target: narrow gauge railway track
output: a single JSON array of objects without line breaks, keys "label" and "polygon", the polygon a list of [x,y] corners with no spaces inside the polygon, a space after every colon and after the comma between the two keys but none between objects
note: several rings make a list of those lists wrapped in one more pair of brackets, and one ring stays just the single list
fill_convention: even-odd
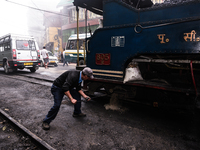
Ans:
[{"label": "narrow gauge railway track", "polygon": [[14,130],[20,135],[24,135],[22,136],[27,138],[25,139],[30,139],[30,142],[29,140],[28,144],[23,145],[22,143],[21,147],[29,147],[26,149],[32,148],[30,149],[46,150],[56,150],[47,143],[38,137],[29,130],[22,125],[14,119],[11,117],[5,112],[1,109],[0,110],[0,119],[3,118],[6,123],[7,126],[10,126],[11,124],[12,130],[14,127]]},{"label": "narrow gauge railway track", "polygon": [[1,74],[1,76],[8,78],[16,79],[19,80],[24,81],[35,84],[44,85],[50,87],[52,86],[53,80],[47,79],[45,79],[41,77],[36,77],[27,75],[19,74],[13,75],[9,75]]}]

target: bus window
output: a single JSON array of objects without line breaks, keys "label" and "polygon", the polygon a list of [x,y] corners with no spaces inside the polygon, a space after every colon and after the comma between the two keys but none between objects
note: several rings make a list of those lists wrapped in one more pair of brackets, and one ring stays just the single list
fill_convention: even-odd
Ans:
[{"label": "bus window", "polygon": [[[67,49],[77,49],[77,40],[69,40],[67,44]],[[84,47],[83,43],[84,44],[83,40],[79,40],[79,49],[82,49],[83,51],[83,45]]]},{"label": "bus window", "polygon": [[71,49],[76,49],[77,45],[76,47],[76,40],[69,40],[68,43],[68,47],[66,48]]},{"label": "bus window", "polygon": [[84,47],[83,44],[84,44],[83,41],[84,40],[79,40],[79,49],[82,49],[82,51]]},{"label": "bus window", "polygon": [[70,45],[70,42],[68,40],[67,44],[66,49],[69,49]]}]

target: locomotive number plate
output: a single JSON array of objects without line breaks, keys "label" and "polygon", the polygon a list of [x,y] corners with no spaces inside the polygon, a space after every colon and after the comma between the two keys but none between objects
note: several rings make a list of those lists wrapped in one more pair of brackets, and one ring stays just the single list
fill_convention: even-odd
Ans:
[{"label": "locomotive number plate", "polygon": [[95,57],[96,66],[97,65],[110,65],[110,53],[97,53]]}]

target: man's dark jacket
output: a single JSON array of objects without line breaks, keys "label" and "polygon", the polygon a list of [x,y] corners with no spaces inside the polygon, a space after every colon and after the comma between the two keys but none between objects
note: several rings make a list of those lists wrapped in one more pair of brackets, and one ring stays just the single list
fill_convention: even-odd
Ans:
[{"label": "man's dark jacket", "polygon": [[81,90],[81,83],[79,83],[80,73],[80,71],[74,70],[70,70],[72,71],[67,71],[62,74],[57,78],[54,80],[53,85],[54,85],[63,89],[64,93],[65,92],[72,89],[72,88],[76,87],[77,92],[78,91]]}]

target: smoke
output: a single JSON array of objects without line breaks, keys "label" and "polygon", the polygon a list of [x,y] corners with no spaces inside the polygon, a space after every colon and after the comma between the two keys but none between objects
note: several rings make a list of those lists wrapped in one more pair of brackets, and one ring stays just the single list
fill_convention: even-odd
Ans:
[{"label": "smoke", "polygon": [[[40,48],[43,44],[43,40],[45,32],[45,28],[43,23],[44,15],[44,10],[55,12],[59,12],[59,11],[56,7],[60,0],[11,0],[3,1],[1,0],[0,3],[1,8],[0,10],[1,18],[0,23],[1,25],[0,36],[2,36],[9,33],[13,33],[17,34],[34,36],[39,44]],[[31,9],[32,7],[36,9]]]},{"label": "smoke", "polygon": [[29,30],[29,34],[35,37],[38,42],[40,48],[42,48],[42,46],[46,43],[43,43],[45,38],[45,33],[44,20],[47,23],[51,21],[51,20],[44,18],[49,18],[45,15],[47,15],[47,13],[40,10],[45,10],[55,12],[55,11],[59,12],[60,11],[56,9],[56,7],[59,1],[57,0],[50,0],[52,1],[46,0],[30,0],[32,5],[30,5],[39,10],[32,9],[28,9],[27,17],[28,19],[27,25]]}]

